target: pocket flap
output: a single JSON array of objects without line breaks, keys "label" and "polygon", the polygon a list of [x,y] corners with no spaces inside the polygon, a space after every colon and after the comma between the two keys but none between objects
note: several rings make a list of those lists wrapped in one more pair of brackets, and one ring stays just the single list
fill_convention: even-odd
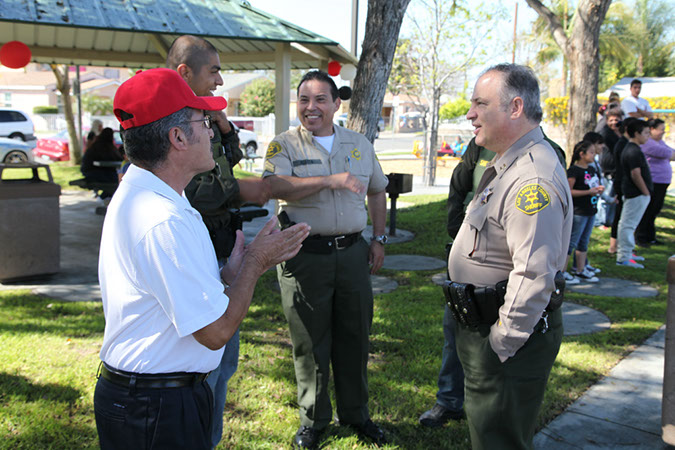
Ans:
[{"label": "pocket flap", "polygon": [[486,220],[488,208],[484,205],[479,205],[467,213],[465,220],[474,229],[478,231],[482,230]]}]

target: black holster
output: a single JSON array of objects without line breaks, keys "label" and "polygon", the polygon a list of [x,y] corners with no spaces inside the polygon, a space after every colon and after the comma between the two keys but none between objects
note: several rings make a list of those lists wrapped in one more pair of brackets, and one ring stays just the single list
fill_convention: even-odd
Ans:
[{"label": "black holster", "polygon": [[443,285],[443,289],[447,303],[451,311],[457,322],[467,326],[475,327],[481,323],[480,317],[474,299],[474,286],[470,284],[455,283],[447,279]]}]

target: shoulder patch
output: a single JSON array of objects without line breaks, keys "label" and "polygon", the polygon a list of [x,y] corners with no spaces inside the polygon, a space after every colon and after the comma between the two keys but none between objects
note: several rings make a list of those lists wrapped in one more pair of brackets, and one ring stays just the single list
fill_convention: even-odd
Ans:
[{"label": "shoulder patch", "polygon": [[272,141],[269,145],[266,154],[266,159],[267,159],[271,158],[278,154],[282,151],[281,145],[277,142],[276,141]]},{"label": "shoulder patch", "polygon": [[529,215],[535,214],[547,207],[550,203],[550,196],[542,186],[538,184],[531,184],[525,186],[519,191],[515,201],[516,208],[522,212]]}]

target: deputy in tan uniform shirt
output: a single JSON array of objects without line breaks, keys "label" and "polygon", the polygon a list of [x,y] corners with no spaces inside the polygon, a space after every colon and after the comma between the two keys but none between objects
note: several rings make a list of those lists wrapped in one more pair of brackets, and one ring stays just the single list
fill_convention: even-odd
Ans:
[{"label": "deputy in tan uniform shirt", "polygon": [[[283,307],[290,329],[298,391],[301,425],[294,438],[294,447],[315,448],[322,432],[332,419],[332,410],[328,390],[331,363],[335,383],[337,412],[341,425],[350,425],[375,444],[385,443],[384,432],[369,419],[368,404],[367,366],[370,328],[373,314],[373,299],[370,275],[381,267],[384,256],[386,209],[385,187],[388,181],[376,158],[372,144],[363,135],[332,124],[333,116],[340,104],[337,87],[325,72],[311,71],[304,76],[298,88],[298,116],[303,125],[276,136],[268,147],[263,175],[273,198],[279,198],[281,211],[293,222],[307,222],[311,227],[311,234],[296,257],[277,267]],[[369,245],[360,234],[366,226],[368,212],[371,218],[374,235]],[[368,198],[368,211],[365,206],[366,194]]]},{"label": "deputy in tan uniform shirt", "polygon": [[493,323],[484,323],[475,327],[460,325],[457,330],[457,348],[464,369],[466,391],[465,408],[469,423],[473,448],[532,448],[534,428],[549,374],[562,340],[562,315],[560,310],[545,312],[555,288],[554,277],[564,266],[572,225],[572,201],[565,172],[551,146],[546,142],[538,125],[541,118],[538,83],[531,70],[523,66],[502,63],[489,69],[477,80],[468,117],[475,128],[476,143],[497,152],[482,177],[450,253],[448,269],[452,282],[474,284],[477,288],[492,287],[503,281],[508,280],[503,304],[498,310],[498,319]]}]

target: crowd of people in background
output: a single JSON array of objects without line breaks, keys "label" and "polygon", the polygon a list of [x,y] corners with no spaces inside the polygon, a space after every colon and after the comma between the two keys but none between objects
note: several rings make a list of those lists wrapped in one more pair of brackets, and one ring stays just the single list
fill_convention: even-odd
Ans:
[{"label": "crowd of people in background", "polygon": [[635,253],[635,246],[647,247],[661,244],[656,235],[655,221],[663,206],[666,193],[672,178],[671,161],[675,160],[675,150],[664,143],[665,121],[655,117],[649,102],[639,96],[641,89],[641,81],[636,79],[631,82],[630,95],[621,102],[618,94],[614,92],[610,94],[608,103],[600,108],[600,118],[594,132],[587,133],[582,141],[575,145],[567,175],[574,202],[574,218],[572,234],[568,255],[574,256],[572,265],[564,275],[568,284],[599,281],[594,275],[600,271],[588,263],[586,254],[593,226],[612,227],[608,252],[616,255],[616,264],[642,270],[644,258]]}]

